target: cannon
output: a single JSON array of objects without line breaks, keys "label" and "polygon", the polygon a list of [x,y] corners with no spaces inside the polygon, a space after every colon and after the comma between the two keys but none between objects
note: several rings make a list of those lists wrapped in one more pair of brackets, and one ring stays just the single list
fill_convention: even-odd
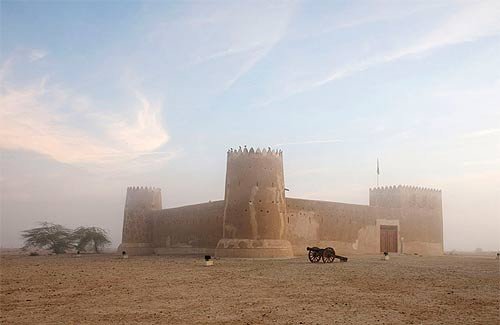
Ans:
[{"label": "cannon", "polygon": [[308,257],[311,263],[317,263],[321,260],[325,263],[330,263],[334,262],[335,258],[339,259],[342,262],[347,262],[348,258],[343,256],[337,255],[333,247],[320,248],[316,247],[307,247],[308,255]]}]

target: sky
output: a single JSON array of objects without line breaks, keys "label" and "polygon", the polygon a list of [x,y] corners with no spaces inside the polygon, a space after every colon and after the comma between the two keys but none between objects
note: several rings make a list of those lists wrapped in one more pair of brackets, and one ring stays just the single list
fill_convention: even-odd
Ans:
[{"label": "sky", "polygon": [[500,1],[145,1],[0,1],[0,164],[1,223],[0,240],[2,247],[19,247],[23,243],[19,232],[45,220],[71,227],[96,225],[109,230],[114,246],[120,244],[126,186],[154,186],[162,188],[164,208],[223,199],[226,150],[242,145],[283,149],[287,196],[368,205],[368,188],[376,186],[376,160],[380,160],[380,185],[406,184],[442,189],[445,250],[500,250]]}]

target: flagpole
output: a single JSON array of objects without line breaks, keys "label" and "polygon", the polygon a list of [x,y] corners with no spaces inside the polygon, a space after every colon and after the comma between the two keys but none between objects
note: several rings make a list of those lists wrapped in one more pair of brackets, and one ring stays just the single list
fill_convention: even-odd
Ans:
[{"label": "flagpole", "polygon": [[379,160],[377,157],[377,187],[379,187],[379,176],[380,172],[379,167]]}]

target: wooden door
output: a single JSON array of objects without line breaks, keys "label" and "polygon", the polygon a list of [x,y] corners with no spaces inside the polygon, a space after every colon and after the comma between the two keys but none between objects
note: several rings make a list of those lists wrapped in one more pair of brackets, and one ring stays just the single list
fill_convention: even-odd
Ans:
[{"label": "wooden door", "polygon": [[397,226],[387,226],[381,225],[380,228],[380,252],[393,252],[397,253],[398,251],[398,236],[397,232],[398,230]]}]

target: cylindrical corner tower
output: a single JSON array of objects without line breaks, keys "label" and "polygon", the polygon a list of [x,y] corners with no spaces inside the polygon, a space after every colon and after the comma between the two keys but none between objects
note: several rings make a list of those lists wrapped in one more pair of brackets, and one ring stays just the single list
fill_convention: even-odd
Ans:
[{"label": "cylindrical corner tower", "polygon": [[139,187],[129,187],[127,189],[126,204],[125,202],[123,229],[122,236],[122,243],[119,248],[120,251],[125,251],[131,255],[146,255],[154,253],[151,245],[151,235],[152,227],[151,220],[148,215],[149,211],[162,209],[161,190],[157,188]]},{"label": "cylindrical corner tower", "polygon": [[216,255],[222,257],[293,257],[292,247],[289,241],[285,240],[286,226],[285,219],[286,209],[282,152],[281,151],[253,149],[240,149],[236,151],[231,150],[228,152],[225,190],[225,205],[223,225],[223,237],[217,245]]}]

